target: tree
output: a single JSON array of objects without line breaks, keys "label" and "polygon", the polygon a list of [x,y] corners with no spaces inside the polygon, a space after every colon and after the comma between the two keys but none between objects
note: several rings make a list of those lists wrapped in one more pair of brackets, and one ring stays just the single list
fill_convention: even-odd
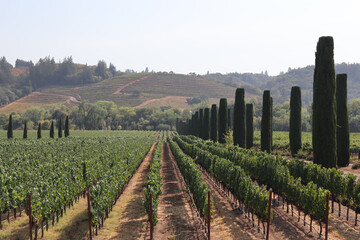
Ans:
[{"label": "tree", "polygon": [[112,75],[115,76],[117,72],[116,69],[116,68],[111,62],[109,65],[109,70]]},{"label": "tree", "polygon": [[246,146],[246,129],[245,98],[245,92],[243,88],[238,88],[236,89],[235,98],[234,111],[233,116],[234,114],[233,129],[233,137],[234,145],[238,145],[243,148],[247,147]]},{"label": "tree", "polygon": [[23,137],[23,139],[27,139],[27,121],[25,121],[24,124]]},{"label": "tree", "polygon": [[347,99],[347,74],[336,74],[336,98],[337,120],[337,130],[336,134],[337,140],[337,159],[339,167],[344,167],[349,165],[350,154],[349,149],[350,142],[349,135],[349,122],[348,118]]},{"label": "tree", "polygon": [[228,133],[231,129],[231,110],[229,107],[227,110],[228,115],[227,113],[228,118],[227,116],[228,121],[227,126],[228,126],[227,131]]},{"label": "tree", "polygon": [[7,132],[7,138],[9,139],[13,138],[13,125],[12,116],[10,113],[9,118],[9,120]]},{"label": "tree", "polygon": [[42,137],[41,134],[41,123],[39,123],[38,126],[37,135],[37,139],[40,139]]},{"label": "tree", "polygon": [[58,138],[62,138],[62,121],[63,120],[59,119],[58,132]]},{"label": "tree", "polygon": [[199,127],[199,113],[198,110],[195,114],[194,121],[194,125],[193,123],[194,127],[194,131],[195,129],[194,135],[198,137],[199,137],[199,129],[198,131]]},{"label": "tree", "polygon": [[51,121],[50,134],[50,138],[54,138],[54,123],[55,122]]},{"label": "tree", "polygon": [[99,61],[96,68],[95,69],[95,73],[96,75],[102,77],[100,78],[104,79],[108,77],[107,74],[107,66],[105,61],[101,60],[102,61]]},{"label": "tree", "polygon": [[246,146],[249,150],[253,145],[253,137],[254,133],[253,120],[253,104],[246,104]]},{"label": "tree", "polygon": [[217,112],[217,108],[216,104],[213,104],[211,108],[211,114],[210,131],[210,138],[213,142],[217,142],[218,129]]},{"label": "tree", "polygon": [[204,111],[204,118],[203,133],[204,131],[203,138],[205,140],[209,140],[210,136],[210,110],[209,108],[205,108]]},{"label": "tree", "polygon": [[66,117],[65,124],[65,128],[64,133],[65,137],[68,137],[69,135],[69,119],[67,115]]},{"label": "tree", "polygon": [[298,150],[302,148],[301,129],[302,125],[301,120],[301,90],[299,86],[294,86],[291,88],[290,107],[290,118],[289,127],[290,125],[289,132],[290,147],[293,157],[296,153],[297,155]]},{"label": "tree", "polygon": [[262,110],[261,129],[261,150],[264,151],[271,152],[271,103],[270,90],[265,90],[263,94],[263,105]]},{"label": "tree", "polygon": [[198,125],[199,137],[203,139],[204,138],[203,135],[203,130],[204,118],[203,109],[199,109],[199,123]]},{"label": "tree", "polygon": [[219,143],[225,143],[225,134],[227,133],[228,127],[228,116],[227,103],[227,99],[225,98],[221,98],[220,101],[219,105],[218,122],[218,139]]},{"label": "tree", "polygon": [[313,130],[312,139],[314,158],[314,163],[320,164],[324,167],[331,168],[335,168],[337,165],[336,132],[336,104],[335,73],[333,54],[334,44],[332,37],[320,37],[317,45],[315,65],[313,89],[313,125],[312,123]]}]

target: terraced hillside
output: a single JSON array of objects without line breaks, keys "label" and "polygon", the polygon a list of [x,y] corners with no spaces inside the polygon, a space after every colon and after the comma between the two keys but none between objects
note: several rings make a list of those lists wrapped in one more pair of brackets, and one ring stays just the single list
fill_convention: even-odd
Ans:
[{"label": "terraced hillside", "polygon": [[[171,74],[142,73],[140,74],[124,75],[105,80],[98,83],[88,85],[67,87],[61,87],[57,86],[44,89],[38,89],[36,94],[33,93],[0,109],[0,112],[8,113],[14,111],[24,110],[31,105],[47,105],[63,103],[73,104],[82,101],[95,102],[101,100],[112,101],[121,106],[129,106],[133,107],[138,106],[148,107],[155,106],[171,106],[183,108],[189,107],[186,102],[186,98],[191,97],[207,96],[211,100],[218,99],[222,97],[233,98],[235,93],[235,88],[200,77],[191,75]],[[260,96],[247,94],[247,97],[253,98],[257,98]]]}]

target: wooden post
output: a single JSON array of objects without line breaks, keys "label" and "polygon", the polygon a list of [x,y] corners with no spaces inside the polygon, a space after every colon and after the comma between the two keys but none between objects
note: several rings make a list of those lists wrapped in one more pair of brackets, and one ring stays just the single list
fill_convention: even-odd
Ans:
[{"label": "wooden post", "polygon": [[29,224],[30,236],[30,240],[32,240],[32,217],[31,202],[31,196],[29,193],[28,197],[29,211]]},{"label": "wooden post", "polygon": [[90,187],[87,193],[88,210],[88,220],[89,226],[90,240],[92,240],[92,227],[91,214],[90,199]]},{"label": "wooden post", "polygon": [[153,214],[152,199],[152,193],[150,193],[150,199],[149,197],[150,205],[150,240],[154,239],[153,238]]},{"label": "wooden post", "polygon": [[210,240],[210,229],[211,213],[211,202],[210,191],[208,191],[208,221],[207,225],[208,231],[208,240]]},{"label": "wooden post", "polygon": [[329,239],[328,238],[328,226],[329,210],[329,192],[326,197],[326,219],[325,234],[325,240]]},{"label": "wooden post", "polygon": [[270,225],[271,209],[271,204],[272,196],[272,192],[270,189],[269,194],[269,198],[268,209],[267,224],[266,240],[270,239],[269,238],[269,229]]}]

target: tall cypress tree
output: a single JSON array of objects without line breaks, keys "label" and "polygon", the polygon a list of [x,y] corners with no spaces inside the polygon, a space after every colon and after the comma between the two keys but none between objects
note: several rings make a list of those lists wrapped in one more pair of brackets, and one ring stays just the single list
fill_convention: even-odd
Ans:
[{"label": "tall cypress tree", "polygon": [[249,150],[253,145],[253,137],[254,133],[253,126],[253,104],[246,104],[246,146]]},{"label": "tall cypress tree", "polygon": [[290,147],[292,155],[294,156],[302,146],[302,142],[301,135],[302,135],[301,130],[301,90],[299,86],[294,86],[291,88],[290,105],[290,112],[289,133]]},{"label": "tall cypress tree", "polygon": [[64,133],[65,137],[68,137],[69,135],[69,119],[67,115],[66,117],[65,124],[65,128]]},{"label": "tall cypress tree", "polygon": [[194,121],[194,127],[195,133],[194,135],[198,137],[199,137],[199,129],[198,131],[199,127],[199,114],[198,110],[195,114]]},{"label": "tall cypress tree", "polygon": [[194,135],[195,136],[196,129],[195,128],[195,114],[192,114],[191,125],[191,135]]},{"label": "tall cypress tree", "polygon": [[321,164],[323,167],[332,168],[337,166],[336,131],[336,105],[335,72],[333,55],[334,43],[332,37],[320,37],[317,45],[315,65],[313,89],[313,122],[312,127],[313,131],[312,138],[314,157],[314,163]]},{"label": "tall cypress tree", "polygon": [[227,99],[225,98],[221,98],[220,101],[219,105],[218,122],[218,139],[219,143],[225,143],[225,134],[227,133],[228,127],[228,116],[227,103]]},{"label": "tall cypress tree", "polygon": [[13,138],[13,125],[12,116],[10,113],[9,118],[9,120],[7,134],[7,138],[9,139]]},{"label": "tall cypress tree", "polygon": [[270,97],[270,148],[272,152],[273,149],[273,99],[274,98]]},{"label": "tall cypress tree", "polygon": [[336,74],[336,98],[337,120],[337,130],[336,134],[337,138],[337,161],[339,167],[344,167],[349,165],[350,154],[349,149],[350,140],[349,139],[349,122],[348,118],[347,99],[347,74]]},{"label": "tall cypress tree", "polygon": [[228,125],[227,123],[228,127],[227,131],[228,133],[231,129],[231,110],[232,109],[228,108],[228,112],[227,117],[228,115],[227,120],[228,118]]},{"label": "tall cypress tree", "polygon": [[199,127],[198,129],[199,133],[199,137],[203,139],[204,138],[203,136],[203,132],[204,116],[203,109],[200,109],[199,112]]},{"label": "tall cypress tree", "polygon": [[210,137],[213,142],[217,142],[218,136],[218,118],[217,120],[218,115],[217,110],[217,106],[216,104],[212,104],[211,110],[211,114],[210,131]]},{"label": "tall cypress tree", "polygon": [[62,121],[63,120],[59,119],[58,134],[58,138],[62,138]]},{"label": "tall cypress tree", "polygon": [[40,139],[42,137],[41,132],[41,123],[39,123],[38,126],[37,135],[37,139]]},{"label": "tall cypress tree", "polygon": [[203,135],[203,139],[205,140],[208,140],[210,137],[210,110],[209,108],[205,108],[204,111],[204,118],[203,133],[204,131]]},{"label": "tall cypress tree", "polygon": [[246,146],[246,124],[245,103],[245,92],[243,88],[237,88],[236,91],[235,96],[235,100],[233,116],[233,137],[234,145],[238,145],[243,148],[247,147]]},{"label": "tall cypress tree", "polygon": [[50,138],[54,138],[54,123],[52,120],[50,128]]},{"label": "tall cypress tree", "polygon": [[27,121],[25,121],[24,124],[23,137],[23,139],[27,139]]},{"label": "tall cypress tree", "polygon": [[265,90],[263,94],[263,105],[262,110],[261,129],[261,150],[264,151],[271,152],[271,103],[270,90]]}]

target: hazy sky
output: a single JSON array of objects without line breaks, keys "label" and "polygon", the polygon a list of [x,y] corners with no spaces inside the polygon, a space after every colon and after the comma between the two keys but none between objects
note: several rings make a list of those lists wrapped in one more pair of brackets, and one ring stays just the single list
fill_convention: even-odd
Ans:
[{"label": "hazy sky", "polygon": [[329,35],[334,36],[335,48],[335,62],[360,63],[360,1],[337,0],[241,0],[235,1],[189,0],[105,0],[99,1],[83,0],[0,0],[0,56],[5,56],[13,65],[17,58],[37,62],[40,58],[50,55],[58,61],[66,56],[72,56],[75,62],[93,65],[103,58],[107,63],[112,62],[118,69],[123,70],[130,68],[139,71],[143,70],[147,67],[156,71],[173,71],[177,73],[235,72],[259,72],[267,70],[269,74],[274,75],[291,68],[303,67],[315,63],[314,57],[317,40],[320,36]]}]

